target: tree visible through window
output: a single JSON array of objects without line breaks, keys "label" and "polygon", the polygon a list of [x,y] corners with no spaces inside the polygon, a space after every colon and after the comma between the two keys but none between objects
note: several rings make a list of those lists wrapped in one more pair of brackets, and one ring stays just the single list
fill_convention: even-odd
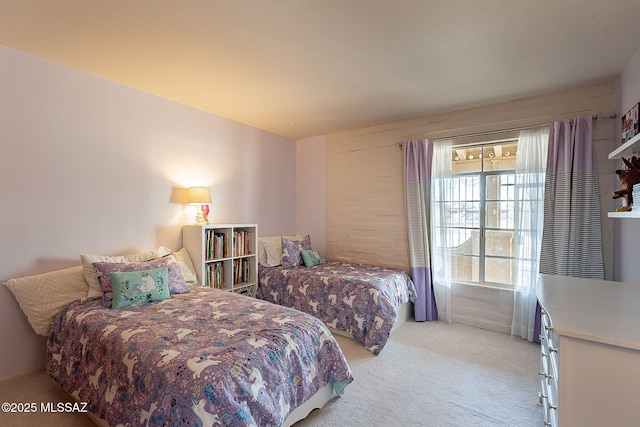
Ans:
[{"label": "tree visible through window", "polygon": [[514,226],[515,166],[517,143],[516,139],[495,143],[467,146],[454,146],[452,150],[452,189],[450,200],[442,200],[444,213],[450,217],[447,223],[447,245],[451,250],[451,280],[455,282],[464,282],[485,285],[513,287],[515,263]]}]

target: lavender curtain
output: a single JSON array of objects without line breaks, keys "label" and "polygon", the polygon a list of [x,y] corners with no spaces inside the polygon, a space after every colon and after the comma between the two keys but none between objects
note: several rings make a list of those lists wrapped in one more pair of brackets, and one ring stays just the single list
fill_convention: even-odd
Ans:
[{"label": "lavender curtain", "polygon": [[407,215],[408,234],[410,257],[411,274],[416,288],[417,294],[414,304],[414,315],[416,321],[438,320],[438,312],[434,292],[431,266],[430,229],[431,216],[430,209],[431,164],[433,153],[433,140],[422,140],[420,141],[408,141],[403,144],[405,199]]},{"label": "lavender curtain", "polygon": [[602,251],[600,204],[595,157],[593,153],[592,140],[592,117],[588,116],[552,123],[550,131],[546,175],[543,231],[540,262],[540,272],[574,277],[602,279],[604,275]]}]

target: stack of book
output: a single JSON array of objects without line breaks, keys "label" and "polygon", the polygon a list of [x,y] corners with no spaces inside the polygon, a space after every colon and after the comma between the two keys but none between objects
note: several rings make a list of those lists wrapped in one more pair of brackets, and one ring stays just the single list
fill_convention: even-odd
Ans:
[{"label": "stack of book", "polygon": [[246,259],[238,259],[234,260],[234,273],[235,275],[234,280],[234,284],[236,285],[248,282],[250,275],[250,264],[249,260],[245,258]]},{"label": "stack of book", "polygon": [[206,230],[206,260],[219,259],[227,257],[226,242],[226,235],[223,233],[217,233],[213,230]]},{"label": "stack of book", "polygon": [[206,267],[206,274],[205,285],[213,288],[220,289],[225,288],[224,277],[224,266],[222,262],[215,262],[217,263],[207,264]]},{"label": "stack of book", "polygon": [[640,184],[634,184],[632,192],[632,199],[633,201],[632,206],[632,211],[636,212],[640,211]]},{"label": "stack of book", "polygon": [[234,252],[234,256],[247,255],[251,254],[250,241],[250,233],[242,230],[238,230],[234,232],[233,240]]}]

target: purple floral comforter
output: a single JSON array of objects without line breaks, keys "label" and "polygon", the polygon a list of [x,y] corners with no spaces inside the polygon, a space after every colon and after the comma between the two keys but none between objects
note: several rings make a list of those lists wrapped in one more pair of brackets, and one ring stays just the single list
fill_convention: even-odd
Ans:
[{"label": "purple floral comforter", "polygon": [[281,425],[290,413],[327,384],[333,384],[335,395],[341,395],[345,386],[353,380],[347,361],[326,326],[310,315],[240,295],[200,287],[160,302],[115,309],[105,308],[100,299],[69,304],[54,320],[48,344],[47,369],[50,376],[78,401],[88,402],[88,409],[112,425],[136,426],[141,425],[158,426]]},{"label": "purple floral comforter", "polygon": [[370,265],[328,261],[327,263],[309,268],[302,266],[291,269],[259,266],[259,281],[257,297],[266,301],[293,308],[313,315],[321,319],[331,328],[348,332],[374,354],[378,354],[383,349],[398,318],[398,307],[415,298],[415,286],[407,274],[402,270]]}]

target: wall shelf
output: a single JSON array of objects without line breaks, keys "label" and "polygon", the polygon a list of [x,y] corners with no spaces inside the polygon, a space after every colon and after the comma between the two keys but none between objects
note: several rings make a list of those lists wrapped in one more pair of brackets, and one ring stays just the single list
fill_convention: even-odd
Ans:
[{"label": "wall shelf", "polygon": [[[609,160],[620,159],[625,156],[635,154],[640,152],[640,134],[636,134],[633,138],[621,145],[615,150],[609,153],[608,158]],[[640,218],[640,211],[631,211],[619,212],[609,212],[608,215],[609,218]]]},{"label": "wall shelf", "polygon": [[615,150],[608,154],[608,160],[619,159],[623,157],[623,156],[640,152],[640,134],[636,135],[628,141],[621,145]]},{"label": "wall shelf", "polygon": [[624,212],[608,212],[608,217],[611,218],[640,218],[640,211],[628,211]]}]

